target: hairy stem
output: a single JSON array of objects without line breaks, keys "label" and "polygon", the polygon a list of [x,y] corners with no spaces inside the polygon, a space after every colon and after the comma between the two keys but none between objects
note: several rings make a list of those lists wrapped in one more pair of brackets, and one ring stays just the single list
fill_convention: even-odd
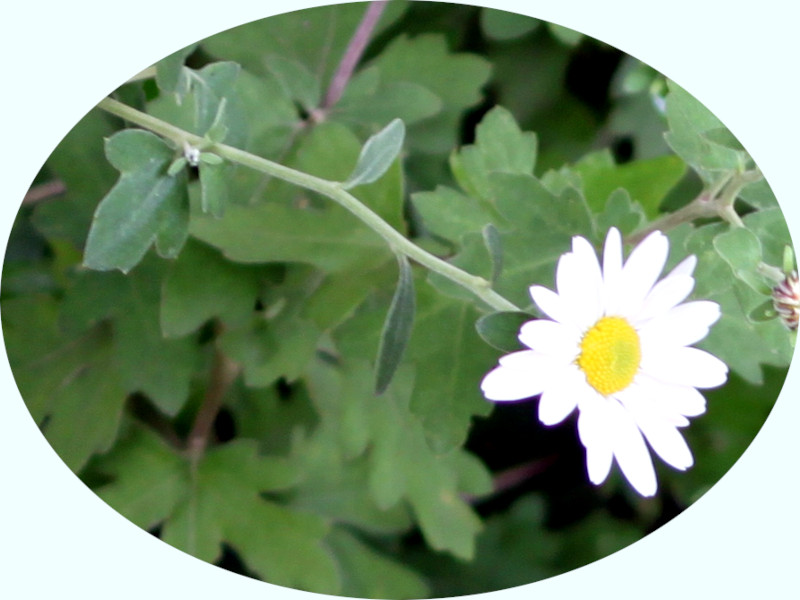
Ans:
[{"label": "hairy stem", "polygon": [[110,98],[106,98],[99,103],[98,107],[171,140],[180,148],[187,144],[213,152],[223,158],[328,197],[345,208],[383,238],[395,253],[401,253],[430,270],[436,272],[467,289],[493,308],[500,311],[516,311],[520,309],[493,290],[486,279],[468,273],[418,247],[343,188],[341,183],[329,181],[304,173],[236,148],[222,144],[209,145],[208,141],[163,121]]},{"label": "hairy stem", "polygon": [[345,52],[328,89],[322,107],[323,111],[330,109],[339,101],[355,69],[388,2],[384,1],[374,1],[370,3]]},{"label": "hairy stem", "polygon": [[740,173],[735,173],[723,178],[715,185],[705,190],[687,205],[676,211],[665,215],[657,219],[642,229],[627,237],[626,241],[635,245],[655,230],[667,231],[685,223],[701,218],[719,217],[731,224],[738,227],[745,226],[734,208],[734,202],[744,186],[760,180],[763,176],[758,168]]}]

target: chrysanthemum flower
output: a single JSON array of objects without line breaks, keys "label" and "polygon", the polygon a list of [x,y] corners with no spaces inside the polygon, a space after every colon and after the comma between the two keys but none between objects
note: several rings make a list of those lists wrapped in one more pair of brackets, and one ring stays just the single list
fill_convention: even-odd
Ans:
[{"label": "chrysanthemum flower", "polygon": [[689,256],[658,282],[669,252],[668,238],[660,232],[653,232],[634,249],[624,264],[621,235],[614,227],[607,234],[601,266],[591,244],[581,236],[572,238],[572,251],[560,257],[556,274],[557,293],[538,285],[529,288],[533,301],[549,319],[533,320],[522,325],[518,338],[528,349],[502,356],[499,366],[487,374],[481,385],[485,397],[494,401],[516,401],[539,395],[538,418],[545,425],[557,425],[578,408],[578,435],[585,448],[589,480],[598,485],[605,481],[615,460],[627,480],[643,496],[653,496],[658,488],[648,444],[665,462],[682,471],[693,465],[693,456],[679,429],[689,424],[688,418],[705,413],[706,403],[698,389],[720,386],[727,380],[727,366],[711,354],[690,346],[707,336],[710,326],[720,318],[720,305],[710,301],[684,302],[694,287],[693,273],[697,258]]}]

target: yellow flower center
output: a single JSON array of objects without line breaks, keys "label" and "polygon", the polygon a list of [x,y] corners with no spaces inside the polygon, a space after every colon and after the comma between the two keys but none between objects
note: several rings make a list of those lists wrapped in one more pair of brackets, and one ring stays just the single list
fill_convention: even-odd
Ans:
[{"label": "yellow flower center", "polygon": [[580,345],[581,351],[576,363],[584,373],[589,384],[602,395],[606,396],[624,389],[631,383],[638,369],[641,359],[640,340],[636,331],[623,317],[602,317],[589,329],[582,339]]}]

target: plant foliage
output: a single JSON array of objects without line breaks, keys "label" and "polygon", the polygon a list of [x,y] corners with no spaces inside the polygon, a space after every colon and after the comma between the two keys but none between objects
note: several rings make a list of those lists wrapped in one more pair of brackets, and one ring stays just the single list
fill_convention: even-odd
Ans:
[{"label": "plant foliage", "polygon": [[[676,515],[723,475],[752,440],[777,396],[793,352],[792,334],[770,311],[765,264],[782,269],[791,241],[776,200],[746,151],[718,119],[679,86],[621,53],[572,31],[526,17],[476,7],[392,0],[382,13],[340,99],[327,95],[368,4],[341,4],[276,16],[215,35],[158,62],[152,78],[128,82],[113,94],[173,128],[173,135],[130,126],[98,107],[85,116],[55,150],[35,182],[62,181],[67,193],[20,209],[3,269],[2,326],[14,376],[31,414],[66,464],[120,514],[188,554],[273,583],[322,593],[375,598],[450,596],[495,590],[553,576],[616,551]],[[538,315],[527,290],[534,283],[552,287],[556,262],[577,234],[599,245],[612,225],[630,239],[666,222],[671,244],[670,267],[690,254],[698,256],[695,296],[719,302],[724,315],[701,346],[723,359],[732,370],[729,384],[708,394],[709,412],[686,431],[697,463],[688,473],[662,472],[660,496],[642,502],[616,478],[597,489],[587,482],[573,419],[554,429],[537,424],[534,403],[494,407],[481,396],[480,381],[502,353],[517,350],[519,326]],[[441,272],[429,271],[329,196],[327,190],[345,190],[407,240],[483,281],[519,309],[500,310]],[[305,186],[249,167],[229,147],[276,162],[324,183]],[[703,196],[726,210],[669,221]]]}]

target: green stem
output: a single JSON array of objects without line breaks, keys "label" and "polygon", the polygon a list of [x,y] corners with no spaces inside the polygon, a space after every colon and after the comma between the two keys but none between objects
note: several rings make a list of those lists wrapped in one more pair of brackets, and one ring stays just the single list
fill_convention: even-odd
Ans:
[{"label": "green stem", "polygon": [[672,213],[667,214],[657,219],[644,228],[629,236],[626,241],[632,244],[636,244],[652,232],[657,230],[667,231],[681,224],[689,222],[699,218],[709,218],[717,216],[737,227],[743,227],[744,223],[734,209],[734,202],[744,186],[762,179],[761,171],[756,169],[739,173],[734,173],[722,178],[716,185],[706,190],[685,206]]},{"label": "green stem", "polygon": [[98,107],[123,119],[171,140],[180,148],[185,144],[211,151],[225,159],[318,193],[335,201],[353,214],[384,239],[393,251],[404,255],[432,271],[436,272],[467,289],[493,308],[500,311],[519,311],[518,307],[491,289],[491,284],[485,279],[468,273],[438,258],[417,246],[393,228],[378,215],[345,190],[340,182],[333,182],[304,173],[236,148],[222,144],[215,144],[209,148],[207,140],[110,98],[106,98],[99,103]]}]

